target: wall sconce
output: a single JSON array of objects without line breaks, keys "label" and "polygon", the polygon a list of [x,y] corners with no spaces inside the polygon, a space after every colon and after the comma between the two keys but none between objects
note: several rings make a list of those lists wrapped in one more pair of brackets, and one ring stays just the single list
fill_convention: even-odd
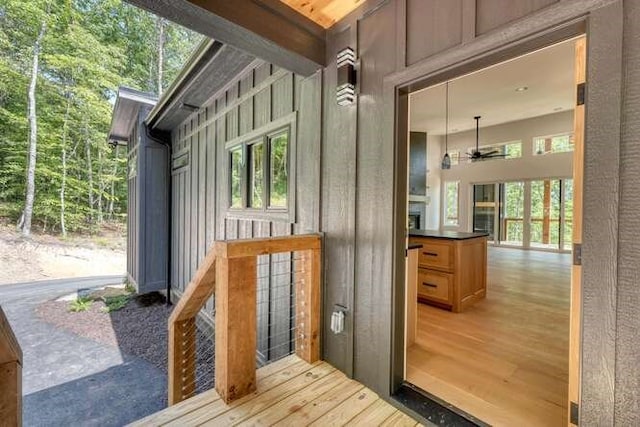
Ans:
[{"label": "wall sconce", "polygon": [[356,77],[355,64],[356,58],[354,50],[348,47],[339,52],[337,56],[337,88],[336,97],[338,105],[344,106],[353,104],[355,100],[356,88]]}]

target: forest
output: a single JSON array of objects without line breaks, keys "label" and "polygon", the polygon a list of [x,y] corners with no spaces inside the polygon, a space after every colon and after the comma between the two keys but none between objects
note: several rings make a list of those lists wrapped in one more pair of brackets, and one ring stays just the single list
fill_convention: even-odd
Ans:
[{"label": "forest", "polygon": [[169,86],[201,39],[200,35],[119,0],[0,0],[0,217],[15,224],[28,236],[32,230],[55,234],[96,232],[107,222],[123,222],[127,211],[126,178],[126,147],[111,147],[106,141],[118,86],[126,86],[158,96]]}]

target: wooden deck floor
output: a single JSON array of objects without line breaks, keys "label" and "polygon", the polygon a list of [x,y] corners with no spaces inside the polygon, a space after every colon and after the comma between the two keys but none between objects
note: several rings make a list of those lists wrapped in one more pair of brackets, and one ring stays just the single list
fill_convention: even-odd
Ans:
[{"label": "wooden deck floor", "polygon": [[295,356],[291,356],[257,370],[258,390],[254,393],[227,405],[222,401],[214,390],[203,393],[132,424],[136,426],[189,426],[204,425],[208,426],[265,425],[292,426],[341,426],[346,425],[379,426],[417,426],[417,422],[387,403],[361,384],[348,378],[329,364],[322,362],[310,365]]}]

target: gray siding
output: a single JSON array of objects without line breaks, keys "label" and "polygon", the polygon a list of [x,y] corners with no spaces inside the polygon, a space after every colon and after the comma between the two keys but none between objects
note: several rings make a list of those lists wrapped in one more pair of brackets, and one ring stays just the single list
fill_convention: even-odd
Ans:
[{"label": "gray siding", "polygon": [[[325,332],[335,303],[347,307],[346,331],[341,335],[323,334],[323,358],[388,398],[393,385],[392,378],[394,326],[391,301],[402,298],[403,261],[400,252],[404,213],[401,208],[405,187],[394,178],[403,171],[404,148],[395,146],[395,130],[405,126],[395,123],[396,88],[414,89],[483,67],[575,34],[579,29],[588,28],[589,52],[585,178],[585,229],[583,290],[584,294],[582,425],[634,424],[637,420],[640,370],[635,338],[640,322],[636,310],[640,296],[638,204],[635,190],[640,179],[637,145],[640,77],[640,7],[637,2],[617,0],[370,0],[327,32],[327,68],[305,80],[263,62],[239,77],[172,133],[174,151],[190,147],[193,159],[187,171],[173,177],[173,286],[182,291],[195,272],[195,268],[214,240],[272,236],[321,231],[325,234],[323,299]],[[267,124],[295,110],[298,114],[296,219],[294,223],[228,218],[228,198],[225,142]],[[347,45],[358,51],[360,92],[356,105],[345,107],[335,105],[336,53]],[[258,271],[265,276],[286,267],[287,255],[260,258]],[[260,281],[259,292],[269,294],[278,281]],[[268,322],[270,309],[263,307],[258,312],[261,328]],[[288,305],[271,299],[273,311],[286,313]],[[266,350],[266,330],[260,330],[259,349]]]},{"label": "gray siding", "polygon": [[128,248],[127,255],[127,271],[129,280],[133,283],[139,293],[143,293],[165,289],[167,281],[168,231],[168,202],[167,151],[165,147],[147,137],[143,122],[149,110],[144,108],[138,112],[129,137],[128,170],[135,169],[135,175],[128,177],[128,204],[127,231]]},{"label": "gray siding", "polygon": [[639,290],[640,274],[638,263],[640,256],[640,240],[637,235],[640,228],[640,200],[637,196],[640,179],[640,152],[638,148],[638,135],[640,135],[640,99],[640,2],[626,1],[624,5],[624,28],[623,49],[625,53],[623,62],[624,90],[622,97],[622,137],[620,147],[621,161],[620,165],[619,234],[618,250],[619,256],[618,268],[616,334],[617,349],[615,363],[615,387],[614,418],[619,425],[637,425],[640,418],[640,381],[638,345],[638,330],[640,330],[640,317],[637,310],[640,305],[640,294]]},{"label": "gray siding", "polygon": [[[172,132],[173,153],[190,149],[190,166],[173,177],[173,236],[172,265],[174,272],[172,285],[178,294],[182,293],[215,240],[223,240],[291,235],[297,233],[319,232],[320,169],[319,148],[318,124],[306,119],[312,117],[319,120],[321,79],[320,72],[305,79],[258,60],[214,97]],[[296,223],[259,219],[239,218],[228,215],[227,208],[229,203],[227,173],[228,154],[225,143],[262,127],[295,111],[306,120],[303,124],[298,117],[296,141],[297,151],[290,154],[302,153],[304,168],[291,175],[298,179],[297,192],[290,207],[296,211]],[[288,254],[259,257],[258,268],[259,275],[258,294],[265,302],[258,307],[259,326],[258,349],[265,360],[289,353],[291,301],[284,296],[291,293],[292,256]],[[213,317],[213,300],[209,300],[204,311]],[[301,207],[294,202],[299,198],[310,205]],[[305,100],[300,99],[300,93],[305,93]],[[267,348],[274,349],[267,355]]]},{"label": "gray siding", "polygon": [[[586,425],[613,425],[618,419],[636,422],[639,413],[637,394],[640,375],[637,349],[632,338],[640,323],[635,308],[640,297],[638,257],[637,197],[632,194],[638,183],[636,140],[640,99],[637,95],[638,73],[639,8],[635,2],[610,0],[518,0],[467,0],[455,1],[421,0],[369,1],[328,30],[328,65],[324,72],[324,129],[322,153],[322,228],[325,235],[325,326],[334,303],[348,306],[346,336],[324,335],[324,357],[386,397],[393,387],[391,367],[394,363],[390,344],[394,336],[391,301],[401,293],[401,258],[394,264],[394,246],[404,236],[393,228],[403,217],[402,209],[394,213],[394,199],[402,200],[394,191],[407,189],[395,181],[394,171],[402,162],[403,151],[394,146],[396,88],[415,89],[477,69],[576,34],[581,28],[588,30],[589,47],[586,148],[585,171],[585,233],[583,277],[584,317],[583,326],[582,423]],[[357,50],[360,62],[359,83],[361,92],[355,106],[340,107],[335,104],[335,53],[347,45]]]}]

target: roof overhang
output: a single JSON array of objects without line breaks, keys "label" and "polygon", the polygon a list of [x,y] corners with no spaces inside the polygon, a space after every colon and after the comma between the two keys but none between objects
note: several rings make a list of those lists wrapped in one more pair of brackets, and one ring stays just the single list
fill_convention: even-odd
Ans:
[{"label": "roof overhang", "polygon": [[145,121],[150,129],[170,132],[179,124],[227,87],[229,81],[241,74],[256,61],[255,57],[232,47],[213,40],[207,39],[200,44],[182,70],[148,115]]},{"label": "roof overhang", "polygon": [[326,65],[326,30],[315,22],[278,0],[126,0],[127,2],[170,20],[213,39],[300,75],[309,76]]},{"label": "roof overhang", "polygon": [[115,145],[120,144],[128,144],[132,126],[138,115],[139,109],[143,106],[153,107],[157,103],[157,98],[152,95],[126,87],[119,87],[112,115],[112,119],[108,136],[108,142]]}]

